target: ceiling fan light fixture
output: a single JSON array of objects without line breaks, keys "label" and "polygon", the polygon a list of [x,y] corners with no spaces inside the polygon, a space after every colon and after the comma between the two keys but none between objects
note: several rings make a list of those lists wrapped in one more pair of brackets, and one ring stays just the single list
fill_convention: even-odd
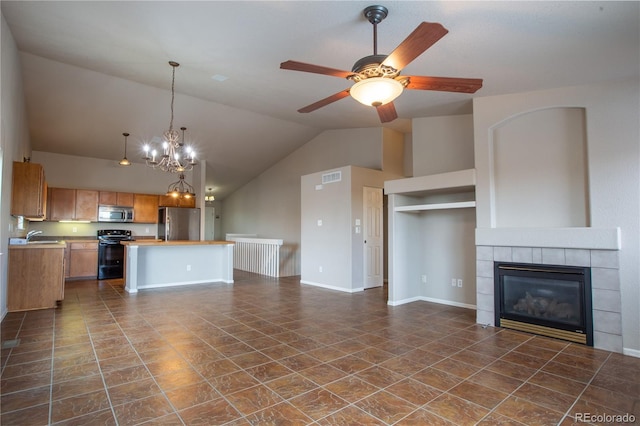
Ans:
[{"label": "ceiling fan light fixture", "polygon": [[350,90],[350,95],[356,100],[364,105],[377,107],[391,102],[395,99],[402,93],[404,86],[398,81],[392,78],[380,77],[373,77],[359,81],[352,86]]}]

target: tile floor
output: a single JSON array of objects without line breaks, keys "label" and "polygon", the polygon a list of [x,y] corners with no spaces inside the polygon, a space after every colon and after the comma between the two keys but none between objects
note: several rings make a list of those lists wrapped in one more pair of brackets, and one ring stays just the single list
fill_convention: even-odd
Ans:
[{"label": "tile floor", "polygon": [[640,419],[640,359],[523,333],[475,325],[475,311],[422,302],[393,307],[387,306],[385,288],[349,294],[301,285],[298,276],[276,280],[236,271],[235,285],[218,284],[143,291],[133,297],[124,292],[121,280],[68,282],[64,301],[59,309],[7,314],[2,323],[2,340],[21,339],[18,347],[1,350],[1,425],[132,425],[136,424],[189,425],[305,425],[485,425],[508,424],[554,425],[585,424],[577,413],[635,416]]}]

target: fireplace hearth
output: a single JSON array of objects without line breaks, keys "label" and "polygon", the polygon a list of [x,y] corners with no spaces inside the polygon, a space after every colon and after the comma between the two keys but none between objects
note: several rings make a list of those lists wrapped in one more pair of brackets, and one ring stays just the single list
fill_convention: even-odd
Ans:
[{"label": "fireplace hearth", "polygon": [[524,331],[593,346],[593,333],[591,287],[591,270],[587,267],[560,266],[541,264],[524,264],[505,262],[494,262],[495,308],[495,325],[502,327]]}]

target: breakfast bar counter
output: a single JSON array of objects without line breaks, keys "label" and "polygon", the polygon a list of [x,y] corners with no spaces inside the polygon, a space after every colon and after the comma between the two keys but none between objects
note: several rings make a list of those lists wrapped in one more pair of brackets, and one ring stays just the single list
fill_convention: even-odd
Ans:
[{"label": "breakfast bar counter", "polygon": [[176,286],[194,284],[205,284],[218,282],[233,283],[233,242],[227,241],[177,241],[142,240],[138,241],[122,241],[121,244],[125,246],[125,290],[130,293],[136,293],[142,289]]}]

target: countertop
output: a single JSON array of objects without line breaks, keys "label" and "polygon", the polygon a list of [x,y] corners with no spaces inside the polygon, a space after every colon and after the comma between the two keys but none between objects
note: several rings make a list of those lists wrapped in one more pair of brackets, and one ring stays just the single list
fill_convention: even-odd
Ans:
[{"label": "countertop", "polygon": [[9,245],[9,249],[13,250],[14,249],[18,249],[22,250],[27,249],[65,249],[67,245],[65,241],[46,242],[42,242],[34,241],[36,242],[31,242],[27,244],[15,244]]},{"label": "countertop", "polygon": [[232,245],[235,243],[231,241],[203,241],[183,240],[173,241],[151,240],[140,240],[138,241],[121,241],[120,244],[127,246],[182,246],[209,245]]}]

